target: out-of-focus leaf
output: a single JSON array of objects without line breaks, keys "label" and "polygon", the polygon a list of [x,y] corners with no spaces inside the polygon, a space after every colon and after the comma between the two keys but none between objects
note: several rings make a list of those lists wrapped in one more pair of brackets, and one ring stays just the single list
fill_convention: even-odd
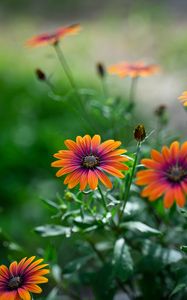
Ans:
[{"label": "out-of-focus leaf", "polygon": [[183,252],[187,253],[187,246],[181,246],[180,248]]},{"label": "out-of-focus leaf", "polygon": [[74,260],[68,263],[63,269],[63,274],[72,273],[73,273],[79,270],[80,269],[86,264],[89,259],[90,261],[90,257],[92,256],[85,256],[87,257],[82,257]]},{"label": "out-of-focus leaf", "polygon": [[132,275],[133,271],[133,261],[128,247],[125,241],[125,239],[121,238],[117,240],[114,247],[113,262],[114,272],[115,274],[120,280],[125,281]]},{"label": "out-of-focus leaf", "polygon": [[99,300],[103,300],[105,299],[109,300],[113,300],[116,283],[114,276],[114,270],[112,265],[108,263],[106,263],[100,268],[98,272],[95,273],[94,280],[94,289],[95,299]]},{"label": "out-of-focus leaf", "polygon": [[58,289],[56,286],[55,288],[53,288],[47,297],[46,300],[56,300],[57,299]]},{"label": "out-of-focus leaf", "polygon": [[62,279],[61,276],[61,269],[59,265],[53,265],[51,269],[51,272],[53,277],[57,283],[60,283]]},{"label": "out-of-focus leaf", "polygon": [[130,222],[125,222],[120,225],[122,226],[120,227],[125,228],[132,231],[137,233],[138,232],[144,235],[145,236],[157,235],[161,235],[162,233],[158,230],[151,227],[141,222],[137,221],[128,221]]},{"label": "out-of-focus leaf", "polygon": [[184,283],[180,283],[175,286],[177,287],[175,287],[170,295],[170,298],[185,288],[186,288],[186,282]]},{"label": "out-of-focus leaf", "polygon": [[77,228],[71,228],[59,225],[47,224],[48,225],[40,226],[36,227],[35,230],[38,233],[43,237],[57,236],[61,235],[65,235],[67,237],[71,236],[72,233],[78,231]]},{"label": "out-of-focus leaf", "polygon": [[53,201],[49,199],[41,199],[48,207],[57,209],[58,210],[59,209],[59,205]]},{"label": "out-of-focus leaf", "polygon": [[137,268],[141,270],[141,272],[146,271],[150,271],[156,273],[164,268],[168,265],[175,263],[178,263],[183,257],[182,253],[181,252],[174,249],[170,249],[164,248],[160,245],[155,243],[153,243],[147,240],[144,240],[143,245],[141,252],[140,259],[137,265]]}]

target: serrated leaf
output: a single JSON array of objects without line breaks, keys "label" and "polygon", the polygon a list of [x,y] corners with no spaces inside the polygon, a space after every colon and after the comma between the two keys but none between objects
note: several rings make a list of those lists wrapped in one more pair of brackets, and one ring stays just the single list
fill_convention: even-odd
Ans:
[{"label": "serrated leaf", "polygon": [[133,261],[128,247],[126,243],[124,238],[121,238],[117,240],[114,247],[113,262],[114,270],[116,277],[118,277],[120,280],[125,281],[132,275],[133,271]]},{"label": "serrated leaf", "polygon": [[130,222],[125,222],[121,224],[121,227],[124,228],[128,229],[134,232],[138,232],[143,234],[147,236],[154,235],[160,235],[162,234],[161,231],[160,231],[145,224],[141,222],[137,221],[128,221]]}]

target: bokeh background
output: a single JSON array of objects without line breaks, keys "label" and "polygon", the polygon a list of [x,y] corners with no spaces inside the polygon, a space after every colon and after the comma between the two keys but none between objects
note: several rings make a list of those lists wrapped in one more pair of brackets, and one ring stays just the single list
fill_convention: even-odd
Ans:
[{"label": "bokeh background", "polygon": [[[129,132],[122,126],[121,137],[126,147],[131,141],[132,129],[137,122],[146,122],[148,132],[155,128],[154,110],[160,104],[167,104],[169,119],[169,131],[184,139],[186,135],[186,113],[176,98],[187,88],[187,2],[183,0],[139,0],[135,1],[129,0],[102,1],[96,0],[44,0],[31,1],[17,0],[0,0],[0,97],[1,101],[0,116],[0,124],[1,132],[0,139],[1,173],[0,188],[1,192],[0,203],[0,253],[2,261],[6,260],[5,253],[9,256],[14,256],[15,251],[21,251],[29,255],[36,253],[36,248],[39,254],[48,244],[50,240],[42,239],[34,232],[33,228],[44,223],[50,223],[50,215],[41,198],[54,199],[57,193],[63,193],[63,181],[55,178],[55,172],[49,165],[53,161],[52,154],[62,147],[64,139],[91,132],[84,125],[73,111],[74,99],[64,97],[60,102],[52,96],[47,86],[36,79],[35,68],[40,68],[49,75],[59,94],[66,95],[69,87],[51,46],[34,49],[25,48],[25,41],[33,35],[54,29],[59,26],[68,25],[74,23],[81,23],[82,31],[74,37],[67,37],[61,44],[67,59],[73,71],[78,86],[84,89],[91,89],[98,93],[102,94],[101,84],[97,76],[95,67],[97,62],[103,62],[106,66],[123,60],[144,60],[148,63],[157,63],[161,65],[161,70],[160,74],[139,81],[136,95],[137,101],[137,106],[134,124],[129,124]],[[120,80],[116,77],[107,77],[107,84],[110,95],[120,95],[124,97],[128,94],[130,83],[129,79]],[[105,133],[108,125],[103,122],[102,118],[97,118],[98,132],[104,138],[108,138]],[[123,125],[123,120],[119,120],[119,126]]]}]

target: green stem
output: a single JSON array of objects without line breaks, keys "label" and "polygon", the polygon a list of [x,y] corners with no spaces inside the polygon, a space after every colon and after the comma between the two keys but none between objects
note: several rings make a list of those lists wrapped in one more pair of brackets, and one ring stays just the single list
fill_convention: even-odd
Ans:
[{"label": "green stem", "polygon": [[[57,44],[53,44],[54,49],[61,65],[66,75],[73,90],[74,90],[79,101],[80,109],[82,110],[84,117],[85,118],[81,117],[81,118],[84,122],[85,123],[90,127],[94,129],[95,127],[93,123],[87,115],[88,115],[81,97],[78,91],[73,75],[69,66],[66,60],[62,50],[59,45],[59,43],[55,43]],[[97,131],[95,128],[95,132]]]},{"label": "green stem", "polygon": [[129,97],[129,101],[130,103],[134,103],[135,97],[135,92],[137,83],[138,77],[133,77],[135,78],[132,78],[130,90]]},{"label": "green stem", "polygon": [[72,73],[70,68],[66,60],[62,50],[59,45],[59,43],[55,43],[57,44],[54,44],[54,48],[57,56],[61,64],[68,79],[71,86],[76,92],[77,94],[77,89]]},{"label": "green stem", "polygon": [[141,142],[138,142],[137,147],[136,155],[134,161],[131,174],[126,190],[125,189],[124,201],[121,212],[119,216],[119,224],[120,222],[122,217],[126,206],[127,201],[128,201],[130,190],[134,175],[136,166],[137,164],[139,154],[141,147]]},{"label": "green stem", "polygon": [[101,196],[102,201],[103,205],[103,206],[105,209],[106,213],[108,213],[109,212],[105,199],[104,195],[102,191],[102,190],[98,184],[98,190]]}]

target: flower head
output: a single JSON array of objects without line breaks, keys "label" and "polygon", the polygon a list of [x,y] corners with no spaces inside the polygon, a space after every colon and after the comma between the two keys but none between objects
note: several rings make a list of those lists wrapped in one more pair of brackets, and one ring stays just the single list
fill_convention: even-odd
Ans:
[{"label": "flower head", "polygon": [[143,62],[136,62],[132,63],[126,62],[123,62],[116,64],[109,67],[108,70],[109,74],[113,74],[117,75],[121,78],[128,76],[133,77],[131,78],[142,77],[146,77],[156,73],[159,71],[159,66],[154,64],[147,65]]},{"label": "flower head", "polygon": [[180,97],[178,97],[178,98],[183,106],[187,106],[187,91],[184,91]]},{"label": "flower head", "polygon": [[170,208],[173,204],[175,200],[179,207],[183,207],[185,203],[185,195],[187,192],[187,141],[180,146],[178,142],[174,141],[169,147],[163,146],[161,153],[153,149],[151,152],[151,159],[142,159],[141,163],[148,169],[137,172],[137,178],[136,183],[139,185],[146,185],[142,192],[142,197],[148,197],[149,201],[153,201],[164,195],[164,204],[165,208]]},{"label": "flower head", "polygon": [[33,37],[26,42],[26,45],[32,47],[42,46],[44,45],[51,44],[53,45],[59,42],[59,40],[65,37],[66,36],[78,33],[80,30],[81,29],[79,24],[74,24],[74,25],[63,27],[61,27],[55,30],[54,32],[50,33],[44,33]]},{"label": "flower head", "polygon": [[128,160],[127,156],[121,155],[127,151],[123,149],[117,149],[121,144],[121,142],[112,140],[108,140],[102,143],[99,135],[94,135],[92,139],[88,134],[83,137],[77,135],[76,142],[70,140],[66,140],[65,144],[68,150],[61,150],[53,156],[59,160],[52,163],[52,167],[60,167],[60,170],[56,174],[57,178],[63,175],[67,175],[63,183],[68,185],[69,190],[79,184],[80,184],[80,190],[82,191],[86,189],[87,185],[93,190],[97,189],[99,179],[107,188],[112,188],[112,184],[105,172],[117,177],[122,178],[124,177],[120,170],[127,170],[128,168],[123,162],[129,161]]},{"label": "flower head", "polygon": [[28,258],[23,258],[18,264],[16,261],[12,262],[8,268],[4,265],[0,265],[0,300],[31,300],[31,296],[30,293],[41,293],[42,289],[37,285],[39,284],[48,282],[47,278],[43,276],[49,273],[49,270],[45,268],[48,264],[41,264],[43,261],[43,259],[39,259],[34,262],[35,256]]}]

